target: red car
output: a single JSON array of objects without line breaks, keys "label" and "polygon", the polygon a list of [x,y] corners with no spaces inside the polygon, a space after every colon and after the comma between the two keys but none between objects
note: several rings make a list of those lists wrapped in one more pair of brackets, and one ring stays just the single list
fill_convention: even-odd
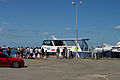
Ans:
[{"label": "red car", "polygon": [[24,65],[24,60],[22,59],[10,57],[1,52],[0,53],[0,66],[9,66],[14,68],[23,67]]}]

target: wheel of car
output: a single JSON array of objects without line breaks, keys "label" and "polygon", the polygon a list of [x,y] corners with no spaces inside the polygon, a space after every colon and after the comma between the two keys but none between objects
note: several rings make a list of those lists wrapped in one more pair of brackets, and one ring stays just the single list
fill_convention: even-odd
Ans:
[{"label": "wheel of car", "polygon": [[12,67],[15,68],[19,68],[20,66],[19,62],[16,61],[12,63]]}]

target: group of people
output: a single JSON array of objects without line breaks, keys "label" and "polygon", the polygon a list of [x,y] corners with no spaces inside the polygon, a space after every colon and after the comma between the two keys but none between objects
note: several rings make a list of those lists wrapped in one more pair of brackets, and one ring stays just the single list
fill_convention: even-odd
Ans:
[{"label": "group of people", "polygon": [[[0,52],[7,53],[8,56],[12,56],[14,57],[21,58],[25,58],[30,59],[39,58],[46,57],[44,56],[48,57],[48,55],[47,51],[44,51],[44,49],[40,47],[21,47],[9,48],[11,47],[5,48],[1,48],[0,46]],[[11,53],[14,53],[14,56],[13,56],[13,54]]]},{"label": "group of people", "polygon": [[17,48],[17,52],[15,56],[16,57],[23,58],[32,59],[37,58],[41,58],[45,56],[48,56],[46,51],[45,53],[44,50],[44,49],[40,47],[30,47],[22,48],[24,47],[19,47]]},{"label": "group of people", "polygon": [[73,58],[73,57],[72,50],[71,52],[69,48],[68,50],[65,46],[61,52],[60,51],[59,46],[56,51],[56,56],[57,60],[59,58],[64,58],[69,59]]},{"label": "group of people", "polygon": [[[3,50],[7,50],[6,51],[9,57],[10,55],[11,57],[11,53],[12,51],[10,50],[15,50],[16,51],[14,57],[20,58],[33,59],[38,59],[42,58],[40,59],[44,58],[48,58],[49,54],[46,49],[45,51],[44,48],[40,47],[20,47],[12,48],[8,47],[7,49],[2,49],[0,46],[0,52],[3,52]],[[59,47],[57,48],[55,54],[56,52],[56,57],[57,59],[62,58],[70,59],[73,58],[72,51],[71,52],[69,48],[68,50],[65,46],[61,51]]]}]

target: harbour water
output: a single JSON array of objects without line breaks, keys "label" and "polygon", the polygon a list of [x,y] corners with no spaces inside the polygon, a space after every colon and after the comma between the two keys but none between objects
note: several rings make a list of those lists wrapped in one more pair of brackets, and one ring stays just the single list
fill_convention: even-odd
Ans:
[{"label": "harbour water", "polygon": [[[11,55],[13,55],[17,53],[17,50],[13,49],[11,49]],[[7,49],[4,49],[3,52],[4,54],[9,55],[7,53]]]}]

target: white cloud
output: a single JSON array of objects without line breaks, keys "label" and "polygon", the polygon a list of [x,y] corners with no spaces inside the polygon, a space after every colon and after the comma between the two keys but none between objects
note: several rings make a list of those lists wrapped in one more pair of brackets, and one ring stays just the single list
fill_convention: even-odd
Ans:
[{"label": "white cloud", "polygon": [[45,35],[50,33],[46,32],[43,32],[42,34],[46,34]]},{"label": "white cloud", "polygon": [[0,32],[8,32],[12,31],[12,30],[0,27]]},{"label": "white cloud", "polygon": [[64,28],[64,30],[72,30],[72,28]]},{"label": "white cloud", "polygon": [[7,2],[9,0],[0,0],[0,2]]},{"label": "white cloud", "polygon": [[38,32],[39,34],[46,35],[54,35],[54,33],[44,32]]},{"label": "white cloud", "polygon": [[47,35],[51,34],[48,32],[39,32],[39,34]]},{"label": "white cloud", "polygon": [[120,26],[116,26],[112,29],[120,29]]},{"label": "white cloud", "polygon": [[0,28],[0,31],[4,31],[5,29],[4,28]]},{"label": "white cloud", "polygon": [[1,24],[8,25],[8,22],[4,22]]}]

